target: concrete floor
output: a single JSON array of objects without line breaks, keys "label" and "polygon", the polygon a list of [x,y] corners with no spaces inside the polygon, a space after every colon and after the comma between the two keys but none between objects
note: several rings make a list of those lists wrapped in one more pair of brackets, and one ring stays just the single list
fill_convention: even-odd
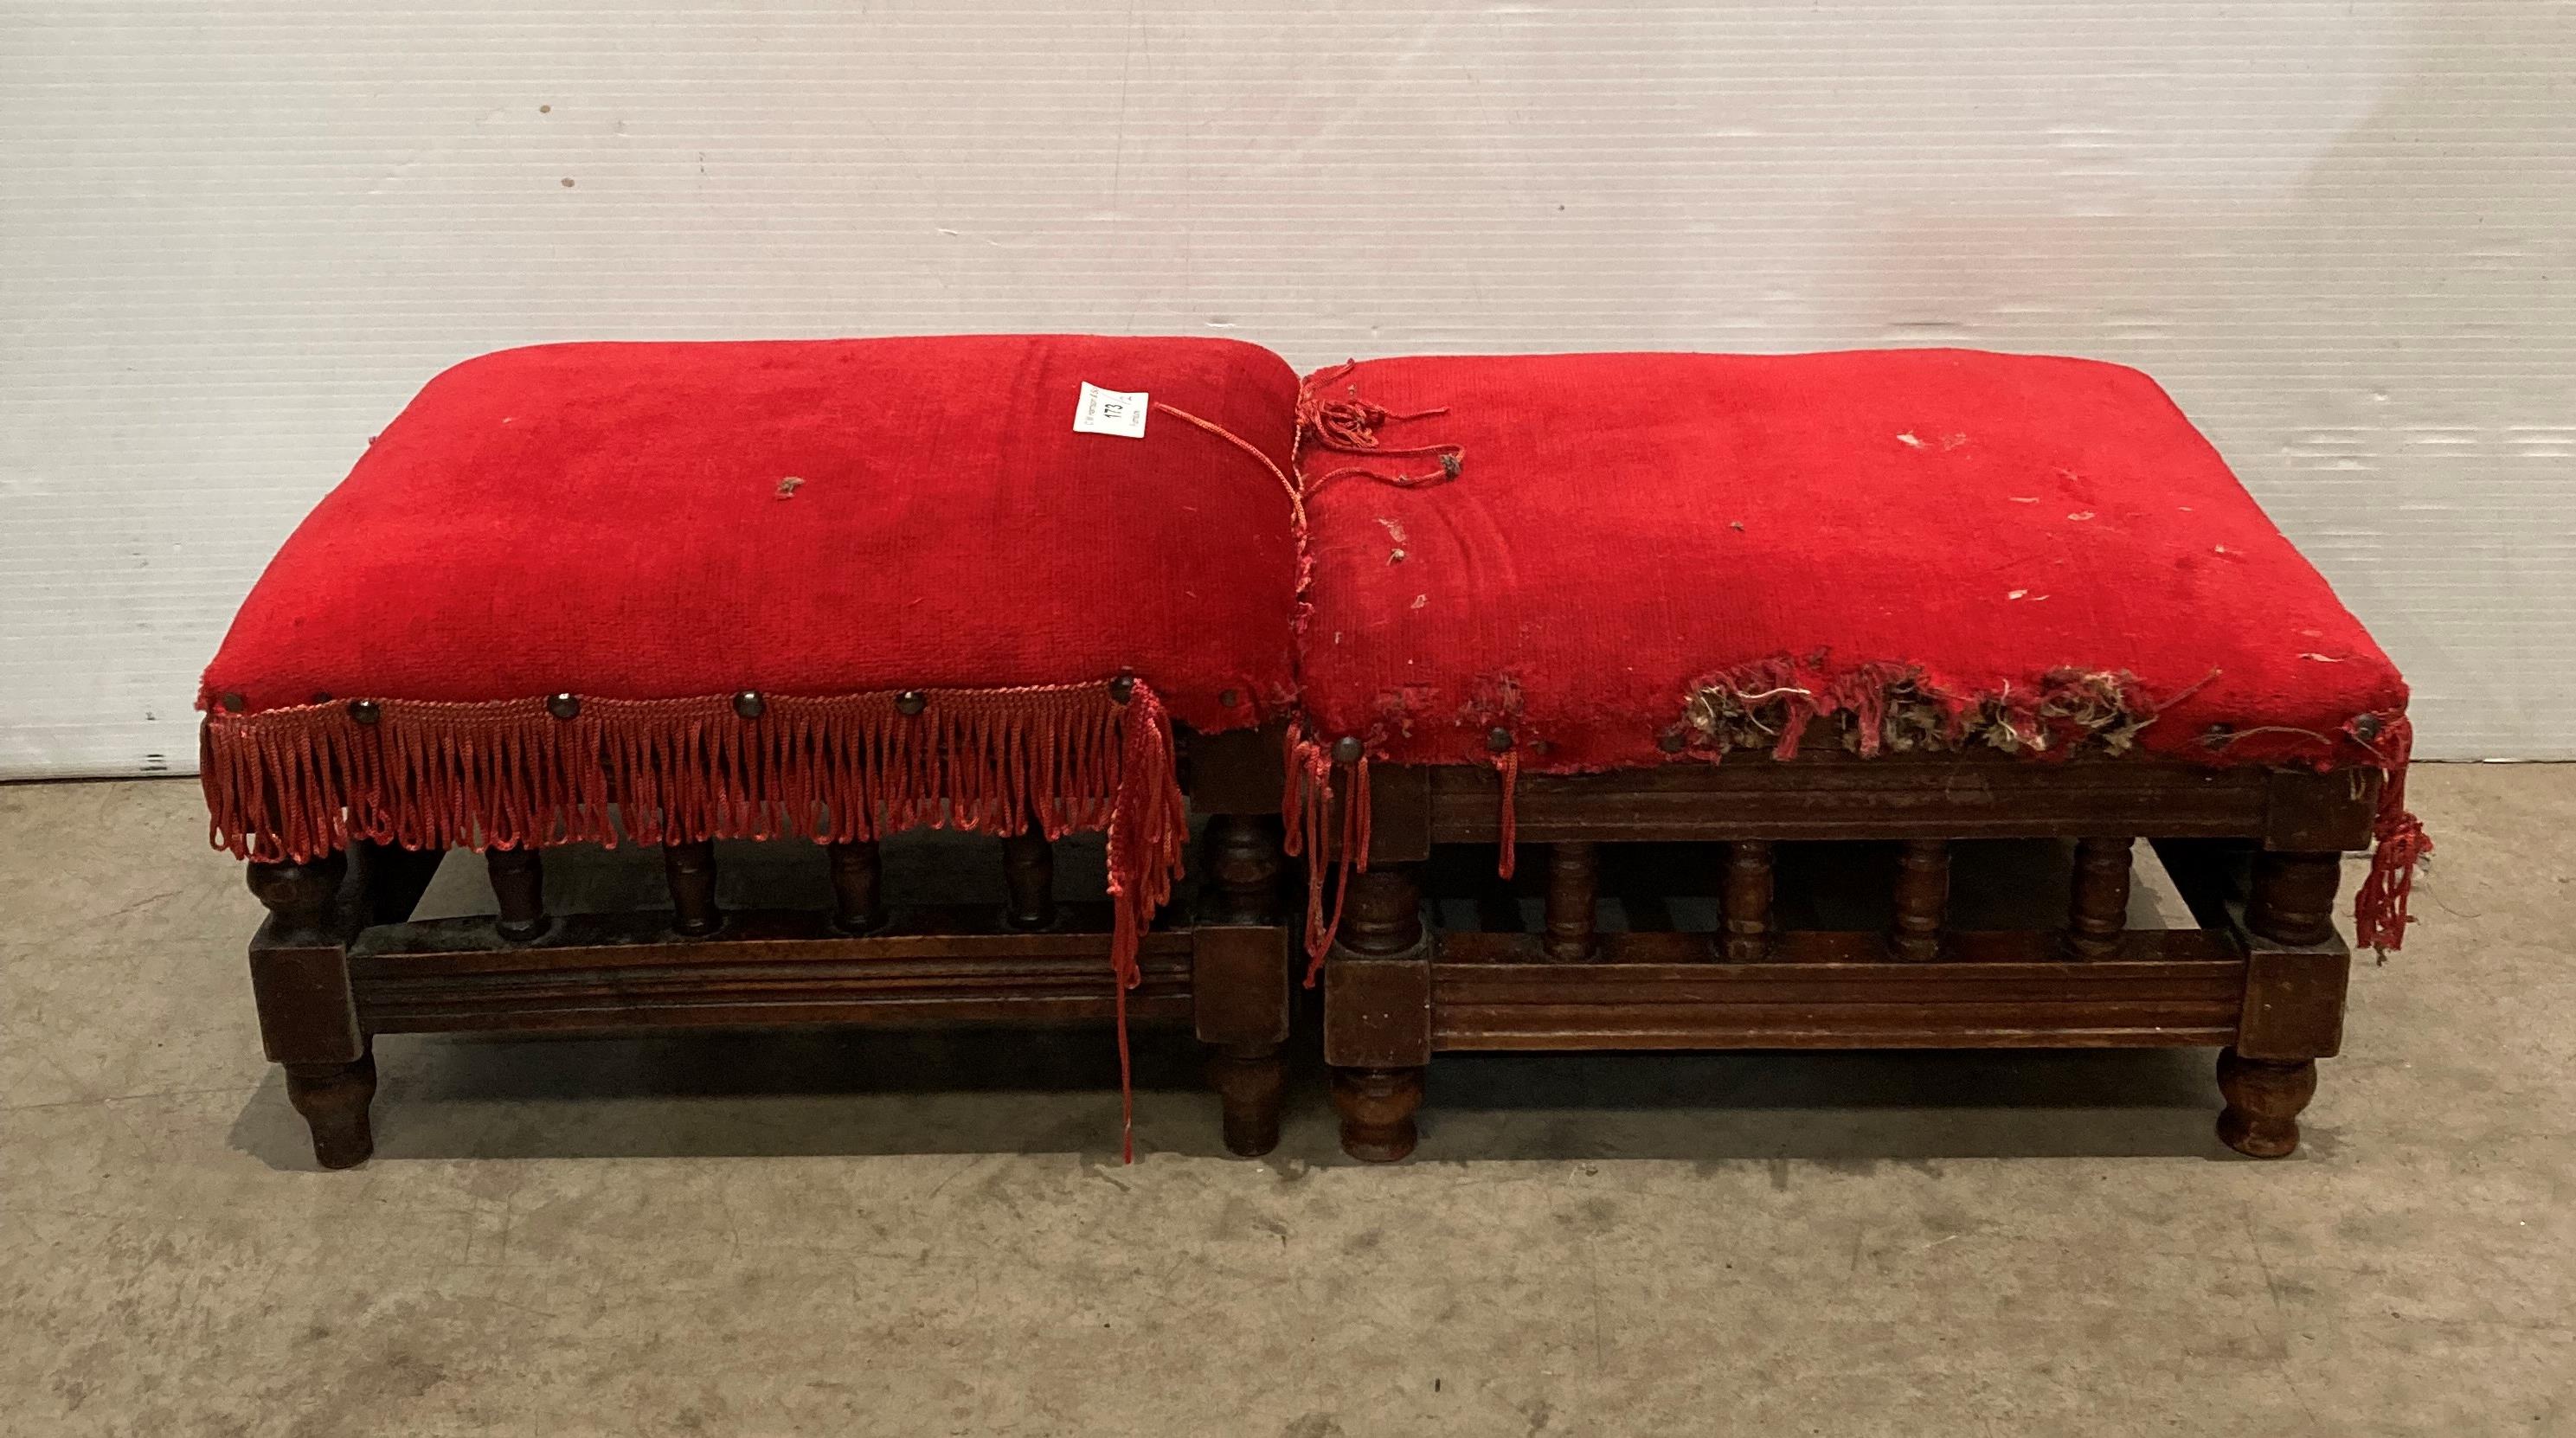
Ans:
[{"label": "concrete floor", "polygon": [[2345,1057],[2328,1064],[2299,1157],[2261,1165],[2217,1147],[2209,1053],[1441,1058],[1416,1161],[1382,1170],[1343,1161],[1314,1070],[1298,1077],[1286,1143],[1266,1162],[1225,1159],[1186,1042],[1147,1046],[1136,1167],[1119,1168],[1106,1039],[859,1041],[844,1038],[381,1042],[380,1157],[352,1173],[319,1173],[256,1036],[240,951],[258,913],[230,859],[208,852],[192,782],[0,787],[0,1432],[15,1434],[667,1433],[1836,1434],[2576,1434],[2576,767],[2427,766],[2415,790],[2442,857],[2418,888],[2419,937],[2401,957],[2357,972]]}]

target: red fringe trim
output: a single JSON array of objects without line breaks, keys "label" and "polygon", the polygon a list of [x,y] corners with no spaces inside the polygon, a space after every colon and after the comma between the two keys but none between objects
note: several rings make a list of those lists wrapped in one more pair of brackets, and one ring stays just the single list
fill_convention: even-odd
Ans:
[{"label": "red fringe trim", "polygon": [[1141,980],[1137,949],[1182,869],[1188,833],[1169,718],[1157,694],[1139,681],[1123,705],[1105,684],[927,692],[921,713],[904,715],[894,693],[820,697],[764,696],[758,718],[741,718],[730,696],[661,700],[583,699],[574,719],[555,718],[544,699],[465,703],[372,700],[376,723],[360,724],[344,701],[206,718],[201,771],[213,845],[250,860],[303,862],[365,840],[418,850],[753,839],[799,836],[822,842],[862,841],[921,826],[1014,835],[1036,824],[1051,840],[1077,830],[1107,830],[1126,1153],[1132,1162],[1132,1096],[1125,1019],[1126,992]]}]

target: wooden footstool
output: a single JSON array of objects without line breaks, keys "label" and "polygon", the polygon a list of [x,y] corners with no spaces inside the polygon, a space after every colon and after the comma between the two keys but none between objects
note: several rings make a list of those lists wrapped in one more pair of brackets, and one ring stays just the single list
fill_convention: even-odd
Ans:
[{"label": "wooden footstool", "polygon": [[[488,355],[436,378],[289,540],[247,600],[204,681],[203,776],[215,843],[250,861],[250,886],[272,913],[250,949],[262,1034],[326,1166],[354,1165],[371,1153],[372,1040],[380,1033],[808,1024],[1107,1023],[1139,1023],[1190,1025],[1213,1049],[1229,1147],[1254,1154],[1276,1143],[1289,981],[1278,882],[1279,727],[1293,700],[1290,617],[1298,574],[1293,495],[1283,491],[1297,379],[1274,355],[1230,341],[978,337],[813,343],[562,345]],[[995,834],[1008,887],[988,909],[908,908],[880,886],[879,838],[918,825]],[[541,851],[556,844],[658,845],[671,907],[649,914],[552,914],[544,899]],[[838,897],[831,912],[721,912],[710,841],[737,838],[812,843]],[[437,861],[456,846],[484,851],[500,912],[476,920],[407,921]],[[1099,903],[1056,903],[1049,844],[1071,830],[1107,830],[1110,890]],[[1179,777],[1185,755],[1207,828],[1208,877],[1194,921],[1152,927],[1189,841]],[[1101,425],[1084,388],[1151,393],[1162,411],[1140,437]]]},{"label": "wooden footstool", "polygon": [[[2348,956],[2332,919],[2341,851],[2379,846],[2358,913],[2361,942],[2393,949],[2403,936],[2409,867],[2428,846],[2402,804],[2407,692],[2391,664],[2152,380],[2111,364],[1949,350],[1778,357],[1629,355],[1371,360],[1308,378],[1301,459],[1314,563],[1292,839],[1319,860],[1309,939],[1326,985],[1325,1045],[1349,1153],[1389,1161],[1412,1150],[1424,1068],[1437,1050],[2221,1046],[2222,1138],[2249,1155],[2290,1153],[2319,1059],[2337,1052]],[[1957,931],[1946,919],[1951,845],[1989,837],[2067,840],[2064,921],[2029,932]],[[1546,849],[1543,932],[1426,932],[1417,873],[1433,844]],[[1720,932],[1594,932],[1597,869],[1638,841],[1705,841],[1724,916]],[[1782,845],[1869,839],[1896,845],[1884,926],[1858,931],[1784,927],[1772,900]],[[2125,928],[2135,839],[2156,844],[2202,927],[2168,932]],[[1338,895],[1321,883],[1326,855],[1349,870]]]}]

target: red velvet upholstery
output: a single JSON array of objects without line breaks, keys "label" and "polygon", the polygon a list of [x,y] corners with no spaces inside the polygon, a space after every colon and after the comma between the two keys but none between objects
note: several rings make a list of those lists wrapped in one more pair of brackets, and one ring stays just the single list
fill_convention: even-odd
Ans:
[{"label": "red velvet upholstery", "polygon": [[[1167,712],[1207,731],[1250,726],[1293,701],[1291,619],[1300,569],[1294,504],[1283,471],[1294,437],[1295,374],[1270,352],[1232,341],[990,336],[817,342],[559,345],[468,361],[433,380],[287,542],[248,598],[204,679],[204,778],[215,843],[253,858],[303,860],[362,838],[423,848],[802,835],[850,841],[925,822],[1004,832],[1106,828],[1121,992],[1135,981],[1138,938],[1179,871],[1186,832]],[[1073,431],[1082,383],[1152,396],[1143,438]]]},{"label": "red velvet upholstery", "polygon": [[2073,359],[1914,349],[1773,357],[1651,354],[1406,358],[1366,361],[1309,376],[1301,402],[1301,463],[1313,574],[1299,662],[1313,737],[1299,757],[1309,789],[1329,777],[1321,745],[1355,736],[1377,761],[1493,764],[1503,772],[1507,836],[1512,775],[1702,761],[1748,746],[1788,759],[1817,727],[1859,751],[1981,743],[2038,756],[2129,746],[2210,763],[2269,762],[2378,767],[2388,775],[2372,873],[2357,898],[2360,941],[2386,949],[2403,942],[2409,873],[2430,844],[2403,805],[2407,689],[2391,663],[2158,386],[2136,370]]},{"label": "red velvet upholstery", "polygon": [[432,380],[282,548],[246,601],[204,680],[205,701],[236,693],[254,713],[329,695],[459,701],[520,699],[565,692],[639,700],[725,694],[747,688],[798,695],[1101,681],[1126,668],[1152,684],[1181,720],[1208,730],[1253,725],[1292,694],[1287,620],[1297,565],[1286,500],[1273,473],[1217,436],[1156,413],[1141,440],[1071,431],[1080,383],[1140,391],[1216,423],[1286,463],[1296,376],[1268,350],[1227,340],[992,336],[804,342],[555,345],[468,360]]},{"label": "red velvet upholstery", "polygon": [[[1874,717],[1904,679],[1949,719],[2048,746],[2072,739],[2067,715],[2116,693],[2143,748],[2224,762],[2289,759],[2368,764],[2407,696],[2389,661],[2152,379],[2122,366],[2070,359],[1913,349],[1773,357],[1644,354],[1376,359],[1310,378],[1311,405],[1358,400],[1396,415],[1337,449],[1309,441],[1303,457],[1315,574],[1302,656],[1306,706],[1321,737],[1360,734],[1376,758],[1415,763],[1490,763],[1489,732],[1505,728],[1524,768],[1571,772],[1707,756],[1717,745],[1689,720],[1694,692],[1738,696],[1759,719],[1866,710]],[[1385,452],[1455,445],[1459,476],[1439,483],[1439,454],[1357,454],[1372,437]]]}]

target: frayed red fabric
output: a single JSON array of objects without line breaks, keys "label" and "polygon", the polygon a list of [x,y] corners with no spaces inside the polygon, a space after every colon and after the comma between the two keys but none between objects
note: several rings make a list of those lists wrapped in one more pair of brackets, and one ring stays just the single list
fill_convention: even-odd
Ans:
[{"label": "frayed red fabric", "polygon": [[2362,717],[2347,729],[2353,740],[2377,755],[2385,777],[2374,832],[2375,844],[2371,864],[2356,903],[2357,941],[2383,954],[2401,948],[2409,925],[2415,922],[2409,912],[2414,872],[2433,855],[2434,846],[2419,820],[2405,806],[2405,783],[2412,747],[2411,722],[2401,713]]},{"label": "frayed red fabric", "polygon": [[[1357,735],[1378,761],[1423,764],[1496,763],[1488,738],[1499,727],[1519,768],[1558,774],[1710,759],[1742,747],[1794,758],[1813,718],[1832,718],[1860,751],[1975,741],[2045,758],[2089,741],[2211,763],[2374,764],[2402,803],[2403,750],[2357,738],[2357,719],[2402,714],[2408,693],[2396,669],[2160,388],[2138,371],[2093,361],[1945,349],[1777,356],[1649,354],[1396,358],[1338,366],[1307,378],[1304,465],[1313,581],[1299,658],[1309,724],[1324,739]],[[1472,458],[1455,483],[1317,485],[1339,450],[1317,444],[1319,390],[1373,426],[1421,415],[1402,432]],[[2403,877],[2422,842],[2401,806],[2382,822],[2381,867],[2364,893],[2364,943],[2402,937]]]}]

